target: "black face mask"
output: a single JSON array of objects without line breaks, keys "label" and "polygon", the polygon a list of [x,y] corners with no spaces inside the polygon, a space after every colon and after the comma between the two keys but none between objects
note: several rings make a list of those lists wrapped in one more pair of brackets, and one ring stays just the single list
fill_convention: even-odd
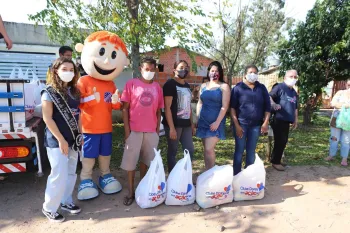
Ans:
[{"label": "black face mask", "polygon": [[182,79],[186,78],[186,77],[188,74],[188,70],[177,70],[178,76],[178,77]]}]

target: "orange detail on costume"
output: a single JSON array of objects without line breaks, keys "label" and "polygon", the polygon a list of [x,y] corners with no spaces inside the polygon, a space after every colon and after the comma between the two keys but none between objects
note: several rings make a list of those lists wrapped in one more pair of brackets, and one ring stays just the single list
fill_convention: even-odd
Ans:
[{"label": "orange detail on costume", "polygon": [[93,33],[86,38],[86,41],[91,42],[96,40],[100,42],[107,41],[115,45],[115,49],[122,49],[126,56],[128,56],[128,52],[126,47],[123,41],[116,35],[107,31],[99,31]]},{"label": "orange detail on costume", "polygon": [[87,101],[80,104],[82,125],[82,133],[99,134],[108,133],[112,132],[112,109],[118,110],[121,106],[120,102],[113,104],[111,102],[112,95],[116,92],[116,84],[112,81],[105,81],[99,80],[89,76],[82,76],[78,81],[77,86],[81,93],[81,98],[89,99],[89,97],[93,97],[93,88],[96,87],[96,92],[100,92],[100,101],[98,102],[93,98]]}]

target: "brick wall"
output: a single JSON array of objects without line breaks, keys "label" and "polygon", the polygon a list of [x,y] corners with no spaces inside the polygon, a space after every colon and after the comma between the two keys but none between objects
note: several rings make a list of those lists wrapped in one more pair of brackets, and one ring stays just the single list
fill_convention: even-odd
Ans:
[{"label": "brick wall", "polygon": [[[160,54],[158,63],[164,65],[164,73],[171,74],[173,73],[173,69],[174,64],[177,59],[177,55],[179,60],[184,60],[188,62],[191,68],[191,59],[190,57],[184,49],[176,47],[172,47],[169,51],[167,50],[163,53]],[[198,54],[198,55],[195,56],[195,61],[198,67],[203,66],[208,67],[209,65],[213,60],[204,56]],[[154,56],[154,52],[149,52],[144,55],[148,56]],[[196,73],[191,70],[190,75],[195,77]]]},{"label": "brick wall", "polygon": [[[157,72],[156,77],[155,75],[154,81],[158,82],[161,86],[163,86],[165,82],[173,77],[173,74],[171,73],[161,72]],[[189,76],[186,78],[186,82],[188,82],[191,86],[195,86],[200,84],[201,82],[202,84],[202,76]]]}]

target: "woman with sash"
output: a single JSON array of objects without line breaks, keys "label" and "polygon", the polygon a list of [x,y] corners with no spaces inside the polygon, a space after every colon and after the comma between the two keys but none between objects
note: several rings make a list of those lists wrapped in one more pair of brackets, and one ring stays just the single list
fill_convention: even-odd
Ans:
[{"label": "woman with sash", "polygon": [[62,222],[66,219],[57,211],[59,208],[72,214],[77,214],[82,210],[75,205],[72,199],[72,193],[77,179],[76,171],[79,149],[81,143],[81,139],[78,121],[79,121],[79,115],[80,93],[76,86],[79,76],[79,72],[72,60],[63,57],[56,60],[52,67],[52,79],[47,83],[47,87],[42,92],[42,105],[43,119],[46,125],[44,144],[47,149],[48,156],[51,167],[51,172],[48,178],[45,194],[45,200],[42,211],[45,216],[51,221],[56,222]]}]

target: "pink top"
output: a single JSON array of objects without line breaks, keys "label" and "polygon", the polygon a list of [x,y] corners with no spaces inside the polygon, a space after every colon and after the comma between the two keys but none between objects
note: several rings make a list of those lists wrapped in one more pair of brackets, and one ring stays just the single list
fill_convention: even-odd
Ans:
[{"label": "pink top", "polygon": [[127,82],[123,91],[121,99],[122,102],[127,102],[130,104],[129,109],[129,123],[131,131],[142,132],[156,132],[157,124],[157,113],[156,115],[158,109],[164,108],[164,102],[162,90],[160,86],[157,82],[153,82],[149,84],[143,82],[137,78],[133,78]]}]

